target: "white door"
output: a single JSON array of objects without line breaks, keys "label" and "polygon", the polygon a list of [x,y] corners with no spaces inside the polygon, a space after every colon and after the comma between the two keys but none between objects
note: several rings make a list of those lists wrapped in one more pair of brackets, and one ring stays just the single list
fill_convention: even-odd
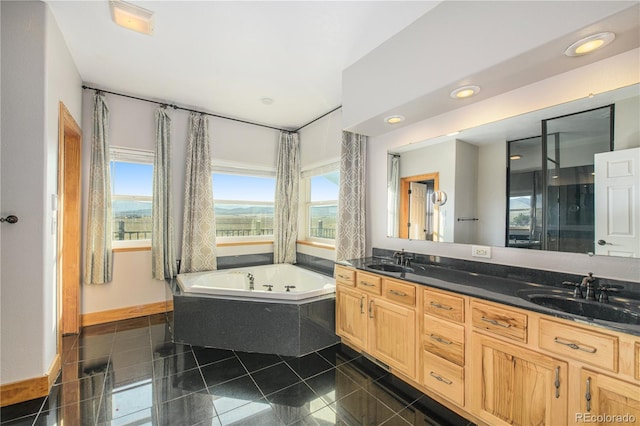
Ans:
[{"label": "white door", "polygon": [[427,185],[425,184],[414,182],[410,182],[410,201],[409,224],[410,222],[409,235],[409,239],[426,240],[426,219],[427,211],[426,207],[427,199],[426,195],[427,191]]},{"label": "white door", "polygon": [[640,257],[640,148],[635,148],[624,150],[595,154],[595,253],[599,255],[608,255],[630,257]]}]

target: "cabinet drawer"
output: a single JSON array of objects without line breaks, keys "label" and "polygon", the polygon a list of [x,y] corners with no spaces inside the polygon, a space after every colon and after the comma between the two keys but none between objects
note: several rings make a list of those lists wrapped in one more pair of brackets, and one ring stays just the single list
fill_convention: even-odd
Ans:
[{"label": "cabinet drawer", "polygon": [[539,347],[548,351],[582,361],[586,363],[616,372],[618,368],[617,366],[618,354],[618,338],[614,336],[608,335],[574,326],[567,325],[544,319],[540,319],[539,326]]},{"label": "cabinet drawer", "polygon": [[409,306],[415,306],[416,298],[416,289],[414,285],[408,284],[393,280],[385,279],[383,282],[383,295],[389,300]]},{"label": "cabinet drawer", "polygon": [[424,312],[433,315],[450,320],[458,322],[464,322],[464,298],[462,297],[441,293],[428,289],[424,291],[423,299],[424,301]]},{"label": "cabinet drawer", "polygon": [[500,307],[473,301],[472,304],[472,322],[473,326],[481,329],[490,331],[495,334],[522,342],[527,342],[527,314]]},{"label": "cabinet drawer", "polygon": [[355,284],[355,270],[348,268],[336,265],[335,270],[335,278],[337,283],[353,287]]},{"label": "cabinet drawer", "polygon": [[358,271],[356,274],[356,287],[361,290],[365,291],[372,294],[379,295],[381,294],[381,277],[375,275],[362,272]]},{"label": "cabinet drawer", "polygon": [[438,357],[426,351],[423,351],[423,384],[439,394],[461,406],[464,406],[464,369],[461,367]]},{"label": "cabinet drawer", "polygon": [[428,315],[423,315],[422,349],[446,359],[460,366],[464,366],[464,326],[456,324]]}]

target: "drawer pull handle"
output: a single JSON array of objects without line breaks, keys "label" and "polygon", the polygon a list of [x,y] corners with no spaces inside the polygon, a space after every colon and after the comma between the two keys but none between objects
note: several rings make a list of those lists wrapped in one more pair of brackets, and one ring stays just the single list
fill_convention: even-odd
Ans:
[{"label": "drawer pull handle", "polygon": [[586,346],[582,346],[577,344],[573,342],[570,342],[564,341],[557,337],[554,337],[554,342],[568,347],[575,350],[580,350],[589,353],[595,353],[597,352],[597,348],[590,347]]},{"label": "drawer pull handle", "polygon": [[407,295],[406,293],[398,291],[391,289],[390,288],[389,293],[390,293],[397,296],[406,297]]},{"label": "drawer pull handle", "polygon": [[495,320],[496,319],[488,318],[483,316],[482,318],[481,316],[481,320],[488,323],[505,328],[509,328],[512,326],[511,324]]},{"label": "drawer pull handle", "polygon": [[440,343],[448,345],[450,345],[454,342],[445,339],[439,336],[432,334],[430,334],[430,338]]},{"label": "drawer pull handle", "polygon": [[555,379],[554,383],[555,391],[555,397],[557,400],[560,396],[559,390],[560,386],[560,377],[559,379],[560,371],[560,367],[556,367],[555,372]]},{"label": "drawer pull handle", "polygon": [[449,310],[451,310],[454,309],[450,306],[440,304],[436,302],[431,301],[430,304],[430,305],[440,309]]},{"label": "drawer pull handle", "polygon": [[339,274],[338,277],[345,280],[351,281],[351,277],[349,275],[345,275]]},{"label": "drawer pull handle", "polygon": [[360,300],[360,313],[363,314],[364,314],[364,301],[365,297],[363,295]]},{"label": "drawer pull handle", "polygon": [[368,287],[375,287],[375,284],[372,284],[364,281],[360,281],[360,284]]},{"label": "drawer pull handle", "polygon": [[585,392],[586,408],[587,412],[591,412],[591,391],[590,387],[591,383],[591,379],[589,376],[586,381],[586,394]]},{"label": "drawer pull handle", "polygon": [[448,385],[451,385],[453,382],[449,380],[444,378],[432,371],[429,374],[437,380],[444,383]]}]

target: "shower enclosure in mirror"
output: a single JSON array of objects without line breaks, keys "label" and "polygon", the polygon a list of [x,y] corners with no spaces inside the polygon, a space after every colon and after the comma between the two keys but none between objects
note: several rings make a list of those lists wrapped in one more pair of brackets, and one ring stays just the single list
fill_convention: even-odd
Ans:
[{"label": "shower enclosure in mirror", "polygon": [[542,135],[508,142],[507,217],[506,246],[533,249],[583,253],[594,252],[595,226],[594,183],[594,154],[613,150],[614,106],[610,105],[604,107],[553,118],[542,120],[541,127]]},{"label": "shower enclosure in mirror", "polygon": [[[388,233],[390,237],[527,249],[566,251],[621,256],[630,251],[617,251],[607,242],[604,250],[594,241],[609,241],[610,236],[598,236],[594,230],[598,215],[594,211],[594,192],[598,193],[598,180],[594,176],[594,156],[617,152],[624,157],[629,149],[640,147],[640,86],[637,84],[465,130],[454,136],[443,136],[390,149],[388,153]],[[401,194],[400,181],[417,177],[438,173],[438,190],[447,195],[447,203],[441,206],[431,206],[427,195],[423,211],[412,212],[411,205],[419,204],[409,193]],[[580,131],[572,127],[577,123],[590,126],[599,123],[603,125],[598,137],[592,128]],[[629,204],[635,210],[623,217],[639,217],[637,201]],[[640,201],[640,190],[636,185],[630,194]],[[640,256],[640,242],[639,247],[634,256]],[[427,185],[424,190],[428,194],[431,188]],[[512,159],[512,155],[520,155],[520,159]],[[424,215],[424,220],[414,217]]]}]

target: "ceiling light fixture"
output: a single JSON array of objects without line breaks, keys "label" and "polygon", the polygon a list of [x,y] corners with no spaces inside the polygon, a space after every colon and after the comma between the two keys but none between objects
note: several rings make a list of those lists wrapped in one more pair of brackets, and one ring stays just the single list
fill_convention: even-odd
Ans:
[{"label": "ceiling light fixture", "polygon": [[590,53],[607,45],[615,39],[615,34],[612,32],[601,32],[578,40],[567,48],[564,53],[567,56],[572,57],[581,56]]},{"label": "ceiling light fixture", "polygon": [[110,0],[109,2],[112,18],[115,23],[123,27],[143,34],[150,35],[152,34],[154,29],[153,12],[138,6],[119,0]]},{"label": "ceiling light fixture", "polygon": [[263,97],[262,99],[261,97],[261,102],[265,105],[272,105],[274,103],[274,99],[269,97]]},{"label": "ceiling light fixture", "polygon": [[393,116],[389,116],[384,119],[388,124],[397,124],[405,120],[405,117],[401,115],[391,115]]},{"label": "ceiling light fixture", "polygon": [[522,158],[522,156],[518,154],[515,154],[510,156],[510,160],[518,160]]},{"label": "ceiling light fixture", "polygon": [[458,99],[463,99],[468,98],[475,95],[480,92],[480,86],[468,85],[457,88],[450,93],[451,98]]}]

